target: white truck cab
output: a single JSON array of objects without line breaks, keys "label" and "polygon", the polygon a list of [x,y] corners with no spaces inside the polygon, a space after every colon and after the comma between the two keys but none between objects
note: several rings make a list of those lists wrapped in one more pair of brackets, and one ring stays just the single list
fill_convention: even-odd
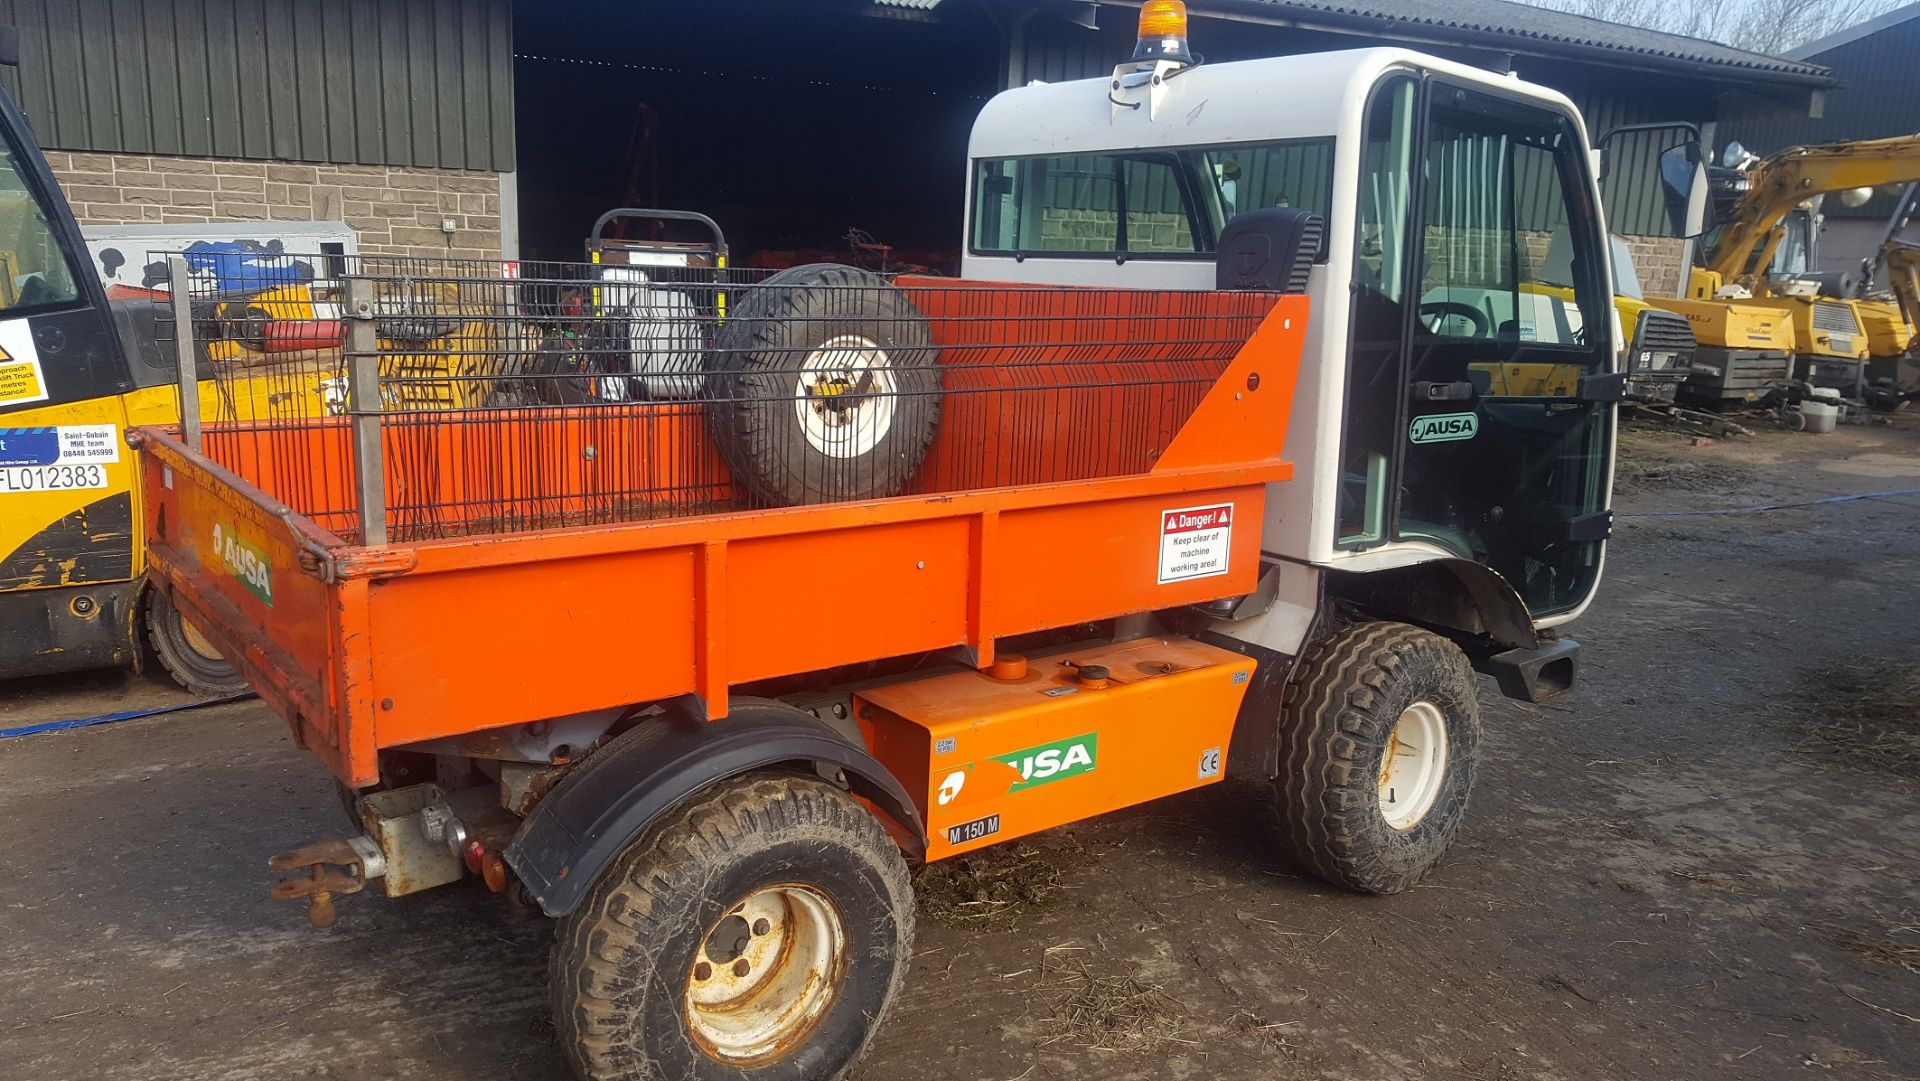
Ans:
[{"label": "white truck cab", "polygon": [[[1311,213],[1325,225],[1305,278],[1312,311],[1286,452],[1296,477],[1269,492],[1263,540],[1272,596],[1220,623],[1220,633],[1294,657],[1330,599],[1356,593],[1402,617],[1533,651],[1590,603],[1600,578],[1607,534],[1618,379],[1608,242],[1588,135],[1574,103],[1552,89],[1403,49],[1377,48],[1198,66],[1155,54],[1118,67],[1112,77],[1009,89],[988,102],[971,133],[963,276],[998,281],[1207,290],[1223,280],[1218,240],[1236,215],[1278,207]],[[1572,680],[1571,643],[1557,643],[1567,681]]]}]

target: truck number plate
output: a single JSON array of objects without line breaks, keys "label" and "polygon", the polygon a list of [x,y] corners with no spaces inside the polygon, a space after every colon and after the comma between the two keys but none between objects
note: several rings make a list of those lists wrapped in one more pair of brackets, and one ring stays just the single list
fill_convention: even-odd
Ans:
[{"label": "truck number plate", "polygon": [[55,465],[0,467],[0,493],[16,493],[84,489],[103,489],[108,487],[107,472],[103,466],[92,464]]},{"label": "truck number plate", "polygon": [[958,845],[981,839],[999,832],[1001,825],[1001,815],[995,814],[947,828],[946,833],[948,845]]}]

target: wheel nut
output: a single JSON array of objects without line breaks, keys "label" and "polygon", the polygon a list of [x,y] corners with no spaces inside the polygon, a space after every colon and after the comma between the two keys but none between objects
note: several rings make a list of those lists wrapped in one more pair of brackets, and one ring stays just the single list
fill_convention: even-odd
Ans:
[{"label": "wheel nut", "polygon": [[760,918],[753,923],[752,930],[753,934],[757,936],[764,936],[770,931],[770,922],[765,918]]},{"label": "wheel nut", "polygon": [[748,975],[750,971],[750,967],[749,963],[745,958],[741,958],[734,963],[733,968],[733,974],[737,977],[744,977]]},{"label": "wheel nut", "polygon": [[699,980],[704,981],[710,978],[712,974],[712,968],[711,964],[705,961],[701,961],[696,966],[694,972],[695,978]]}]

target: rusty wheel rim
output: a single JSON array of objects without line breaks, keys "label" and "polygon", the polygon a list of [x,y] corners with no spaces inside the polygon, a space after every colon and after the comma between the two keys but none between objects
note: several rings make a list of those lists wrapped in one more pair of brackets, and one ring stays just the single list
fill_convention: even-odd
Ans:
[{"label": "rusty wheel rim", "polygon": [[224,657],[192,622],[182,617],[179,621],[183,641],[194,652],[211,661],[224,661]]},{"label": "rusty wheel rim", "polygon": [[1447,724],[1444,712],[1434,703],[1419,699],[1404,709],[1391,731],[1379,773],[1379,810],[1389,826],[1398,831],[1410,830],[1419,824],[1433,808],[1443,787],[1448,765]]},{"label": "rusty wheel rim", "polygon": [[707,932],[689,973],[685,1000],[687,1023],[695,1043],[711,1057],[732,1064],[749,1064],[779,1057],[800,1043],[828,1011],[839,994],[847,952],[845,926],[836,906],[825,894],[807,885],[787,884],[760,889],[735,906]]}]

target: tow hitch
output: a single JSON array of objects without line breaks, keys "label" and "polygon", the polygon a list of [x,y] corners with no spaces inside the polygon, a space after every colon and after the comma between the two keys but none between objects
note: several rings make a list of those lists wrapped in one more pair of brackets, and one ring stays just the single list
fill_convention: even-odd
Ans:
[{"label": "tow hitch", "polygon": [[500,854],[513,836],[518,820],[499,806],[500,796],[496,787],[476,786],[449,791],[434,783],[368,793],[356,802],[363,834],[347,839],[326,839],[270,858],[269,865],[275,871],[300,873],[275,883],[272,897],[283,900],[308,899],[310,923],[321,928],[334,922],[333,895],[358,893],[379,878],[387,897],[399,897],[460,880],[467,872],[481,877],[493,892],[504,892],[510,877]]},{"label": "tow hitch", "polygon": [[360,892],[370,880],[385,875],[385,859],[377,842],[363,835],[347,839],[330,838],[270,857],[270,869],[282,872],[304,871],[302,875],[281,880],[272,887],[272,896],[278,900],[308,899],[308,920],[316,928],[326,928],[334,923],[336,915],[333,897],[336,893],[348,894]]}]

